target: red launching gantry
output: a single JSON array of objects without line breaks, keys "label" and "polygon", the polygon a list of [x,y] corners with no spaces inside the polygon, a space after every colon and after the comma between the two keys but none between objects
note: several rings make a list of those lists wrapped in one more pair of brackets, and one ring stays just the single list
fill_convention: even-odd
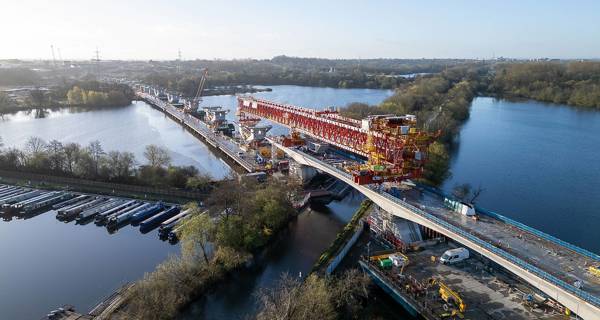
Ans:
[{"label": "red launching gantry", "polygon": [[329,110],[317,110],[272,102],[247,96],[238,97],[238,111],[246,115],[254,115],[289,127],[295,131],[330,144],[334,146],[366,158],[368,162],[348,166],[344,168],[354,176],[354,181],[359,184],[367,184],[387,182],[397,182],[402,180],[420,177],[423,171],[423,166],[427,158],[426,152],[435,135],[419,131],[416,127],[417,117],[413,115],[398,116],[392,115],[382,115],[370,116],[361,120],[357,120],[342,116],[337,111]]}]

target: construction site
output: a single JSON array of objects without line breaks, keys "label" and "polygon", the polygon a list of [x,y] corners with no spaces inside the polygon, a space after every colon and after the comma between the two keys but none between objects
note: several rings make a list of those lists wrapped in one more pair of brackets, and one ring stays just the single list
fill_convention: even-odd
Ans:
[{"label": "construction site", "polygon": [[432,240],[417,250],[410,250],[405,253],[390,251],[375,252],[372,256],[362,258],[359,263],[374,281],[415,317],[419,315],[427,319],[565,319],[565,309],[557,302],[539,294],[529,286],[518,281],[505,272],[493,266],[487,261],[478,257],[472,257],[459,263],[448,265],[439,262],[439,258],[448,250],[459,248],[457,243]]},{"label": "construction site", "polygon": [[[356,189],[382,207],[369,215],[365,221],[371,231],[372,239],[388,252],[373,254],[363,252],[360,265],[374,280],[408,310],[429,319],[455,318],[482,319],[556,319],[574,315],[589,318],[600,306],[600,278],[594,273],[600,263],[600,256],[465,201],[442,194],[439,190],[415,183],[422,176],[429,146],[441,133],[420,131],[415,115],[373,115],[360,120],[343,117],[333,108],[318,110],[244,96],[238,97],[236,124],[228,123],[225,115],[230,111],[218,106],[200,107],[203,81],[195,97],[182,102],[171,93],[143,85],[137,86],[139,96],[198,134],[245,170],[244,176],[260,181],[269,175],[290,172],[308,183],[316,176],[327,174],[334,178],[325,189],[307,192],[307,201],[312,197],[319,201],[349,187]],[[444,265],[439,262],[445,251],[457,247],[467,252],[467,259],[456,264]],[[277,137],[266,137],[273,125],[288,127],[291,134]]]}]

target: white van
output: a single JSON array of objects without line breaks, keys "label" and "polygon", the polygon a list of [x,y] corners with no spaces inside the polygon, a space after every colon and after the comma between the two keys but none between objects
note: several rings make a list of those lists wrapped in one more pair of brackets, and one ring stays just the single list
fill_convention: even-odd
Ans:
[{"label": "white van", "polygon": [[462,248],[458,248],[445,251],[443,255],[439,259],[442,264],[452,264],[465,260],[469,258],[469,252],[467,248],[461,247]]}]

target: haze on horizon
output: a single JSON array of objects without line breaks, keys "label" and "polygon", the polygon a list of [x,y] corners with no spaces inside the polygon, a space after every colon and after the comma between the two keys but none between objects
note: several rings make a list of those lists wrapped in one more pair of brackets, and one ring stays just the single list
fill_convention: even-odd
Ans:
[{"label": "haze on horizon", "polygon": [[68,60],[91,59],[97,46],[102,59],[174,60],[180,48],[184,59],[270,58],[279,55],[331,58],[487,58],[502,56],[516,58],[600,58],[600,1],[507,1],[499,2],[463,1],[331,1],[327,2],[313,1],[198,1],[188,0],[158,1],[116,1],[34,0],[4,1],[0,12],[0,27],[3,37],[0,59],[51,59],[51,44],[55,48],[57,58]]}]

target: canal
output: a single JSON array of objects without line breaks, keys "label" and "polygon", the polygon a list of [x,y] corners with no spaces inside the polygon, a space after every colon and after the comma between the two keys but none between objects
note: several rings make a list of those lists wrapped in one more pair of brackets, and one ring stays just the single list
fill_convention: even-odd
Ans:
[{"label": "canal", "polygon": [[475,187],[481,186],[484,190],[478,201],[479,205],[512,218],[564,240],[600,254],[600,238],[597,233],[600,221],[600,111],[531,101],[514,102],[479,96],[472,104],[470,117],[461,130],[459,143],[452,157],[452,176],[443,186],[449,192],[456,184],[470,183]]},{"label": "canal", "polygon": [[[159,241],[155,231],[144,235],[133,227],[127,226],[112,234],[93,224],[83,225],[67,224],[57,221],[53,212],[47,212],[27,220],[0,221],[0,308],[3,319],[39,319],[50,310],[65,304],[72,304],[80,311],[86,312],[123,283],[139,279],[170,255],[179,253],[179,247]],[[142,102],[137,102],[129,106],[88,111],[69,109],[23,112],[7,115],[0,119],[0,134],[6,147],[22,147],[29,136],[39,136],[46,140],[55,139],[65,142],[77,142],[83,145],[98,139],[106,150],[124,150],[134,152],[139,163],[144,163],[144,146],[151,143],[167,147],[176,165],[193,165],[217,178],[227,175],[229,167],[194,137],[171,120]],[[274,284],[282,272],[306,275],[322,251],[329,245],[360,203],[361,196],[354,194],[344,199],[300,215],[289,227],[282,240],[267,253],[252,271],[239,275],[237,279],[225,285],[204,300],[193,304],[187,312],[190,317],[202,315],[208,318],[222,318],[239,317],[256,309],[254,293],[260,288]],[[313,107],[342,106],[354,101],[376,104],[391,94],[388,90],[317,88],[292,86],[273,86],[273,91],[255,94],[264,98]],[[222,105],[232,110],[228,116],[233,117],[236,104],[234,96],[206,97],[202,105]]]}]

